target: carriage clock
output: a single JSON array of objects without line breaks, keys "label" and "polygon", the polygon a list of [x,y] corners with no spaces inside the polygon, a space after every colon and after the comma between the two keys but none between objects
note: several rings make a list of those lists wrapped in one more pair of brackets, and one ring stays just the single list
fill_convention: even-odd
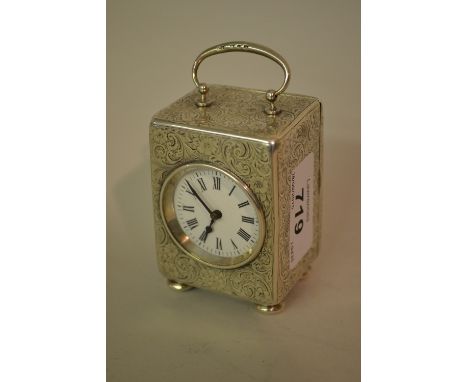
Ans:
[{"label": "carriage clock", "polygon": [[[193,62],[192,75],[196,89],[155,114],[150,125],[151,172],[157,258],[160,271],[168,281],[170,288],[179,291],[202,288],[245,299],[254,303],[261,312],[270,313],[279,311],[289,291],[303,277],[318,254],[320,229],[320,200],[322,152],[322,121],[321,104],[317,98],[283,93],[290,81],[290,70],[286,61],[276,52],[259,44],[244,42],[228,42],[206,49]],[[284,81],[278,90],[263,91],[220,85],[209,85],[199,82],[197,72],[202,61],[211,56],[229,52],[254,53],[268,58],[280,65],[284,72]]]}]

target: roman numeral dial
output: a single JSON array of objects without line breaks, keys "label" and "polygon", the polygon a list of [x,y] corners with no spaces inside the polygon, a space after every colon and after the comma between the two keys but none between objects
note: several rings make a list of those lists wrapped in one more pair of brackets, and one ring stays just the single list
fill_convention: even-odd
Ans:
[{"label": "roman numeral dial", "polygon": [[213,189],[218,190],[220,190],[221,185],[221,181],[220,177],[216,176],[217,177],[213,177],[213,183],[214,181],[213,188]]},{"label": "roman numeral dial", "polygon": [[246,241],[248,241],[251,237],[252,236],[243,229],[244,228],[239,228],[239,229],[237,233],[237,234],[241,237]]},{"label": "roman numeral dial", "polygon": [[243,202],[238,204],[238,208],[242,208],[248,206],[250,204],[248,200],[247,200]]},{"label": "roman numeral dial", "polygon": [[192,230],[197,227],[198,227],[198,222],[197,218],[192,218],[194,219],[191,219],[186,222],[190,229]]},{"label": "roman numeral dial", "polygon": [[203,178],[198,178],[197,180],[202,191],[206,191],[207,189],[207,187],[206,186]]},{"label": "roman numeral dial", "polygon": [[254,224],[254,219],[255,218],[251,217],[242,216],[242,222],[245,222],[250,224]]},{"label": "roman numeral dial", "polygon": [[262,210],[253,193],[240,179],[224,170],[208,165],[195,163],[183,165],[168,176],[167,185],[163,187],[161,200],[163,204],[161,210],[164,214],[172,208],[174,212],[165,214],[167,221],[166,227],[177,245],[183,249],[185,253],[206,264],[228,268],[233,268],[252,260],[261,250],[265,233],[265,224]]}]

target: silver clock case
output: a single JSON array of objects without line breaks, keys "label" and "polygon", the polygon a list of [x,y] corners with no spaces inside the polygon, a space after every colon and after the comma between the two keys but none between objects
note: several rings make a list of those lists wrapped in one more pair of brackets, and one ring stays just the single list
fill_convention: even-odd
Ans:
[{"label": "silver clock case", "polygon": [[[208,107],[195,107],[199,94],[194,90],[153,116],[150,126],[151,172],[157,259],[160,271],[167,278],[190,286],[212,290],[243,298],[261,305],[272,305],[280,303],[306,271],[319,252],[322,155],[322,115],[320,102],[315,97],[287,94],[280,95],[276,103],[281,110],[277,116],[269,116],[264,113],[264,92],[228,86],[210,85],[210,99],[213,103]],[[246,184],[258,200],[265,218],[265,238],[260,252],[251,262],[232,269],[218,269],[205,265],[189,256],[175,243],[162,218],[160,201],[162,185],[169,174],[178,167],[196,161],[209,163],[238,177]],[[290,198],[291,173],[310,152],[314,157],[313,178],[313,228],[309,234],[313,236],[313,245],[296,266],[291,269],[289,248],[290,216],[289,202]]]}]

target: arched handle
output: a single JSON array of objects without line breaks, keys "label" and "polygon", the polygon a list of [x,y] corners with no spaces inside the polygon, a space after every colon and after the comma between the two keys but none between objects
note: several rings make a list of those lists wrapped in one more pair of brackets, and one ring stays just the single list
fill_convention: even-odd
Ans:
[{"label": "arched handle", "polygon": [[268,58],[280,65],[284,72],[284,82],[278,90],[268,90],[266,93],[266,98],[269,103],[269,107],[265,109],[265,112],[270,115],[276,115],[281,111],[275,107],[274,102],[279,94],[280,94],[286,89],[290,79],[291,72],[289,66],[286,61],[281,55],[269,48],[258,44],[248,42],[236,41],[232,42],[222,43],[207,49],[200,53],[193,63],[192,74],[193,80],[201,96],[200,100],[196,102],[196,106],[203,107],[209,106],[211,102],[206,100],[206,96],[208,89],[207,85],[199,82],[197,72],[200,65],[203,60],[211,56],[223,53],[232,52],[244,52],[257,54]]}]

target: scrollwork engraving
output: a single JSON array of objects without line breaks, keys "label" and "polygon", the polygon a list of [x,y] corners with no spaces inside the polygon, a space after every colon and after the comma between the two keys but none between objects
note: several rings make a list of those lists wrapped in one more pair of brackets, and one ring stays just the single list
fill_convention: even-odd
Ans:
[{"label": "scrollwork engraving", "polygon": [[[161,125],[157,127],[153,126],[150,130],[153,193],[153,200],[155,219],[156,243],[159,267],[166,277],[198,287],[216,290],[254,301],[261,304],[269,304],[273,299],[273,285],[272,281],[273,263],[272,251],[274,220],[274,216],[271,212],[272,206],[272,183],[271,158],[268,152],[268,146],[259,142],[235,140],[222,136],[191,131],[183,128],[177,129]],[[182,253],[172,241],[162,224],[159,203],[161,186],[167,174],[178,166],[195,160],[204,161],[217,165],[239,176],[254,192],[263,208],[266,221],[266,234],[263,248],[258,256],[250,263],[238,269],[232,270],[224,270],[211,268]]]},{"label": "scrollwork engraving", "polygon": [[[277,103],[282,110],[281,114],[275,117],[266,116],[263,111],[265,101],[263,92],[222,86],[210,86],[210,95],[214,101],[211,107],[203,108],[194,108],[194,101],[198,96],[195,90],[156,114],[150,127],[151,170],[157,257],[159,268],[166,277],[197,287],[219,291],[265,305],[275,304],[283,300],[317,254],[319,233],[319,199],[321,128],[320,105],[315,98],[285,94],[279,97]],[[183,164],[195,161],[202,161],[216,165],[239,176],[252,190],[262,206],[266,221],[266,232],[264,245],[260,253],[252,262],[233,270],[215,269],[200,263],[180,251],[166,231],[161,220],[159,200],[162,183],[170,171]],[[289,196],[291,172],[309,152],[314,152],[314,220],[314,246],[293,271],[289,270]],[[274,165],[278,175],[278,206],[273,206],[273,169]],[[278,151],[273,164],[271,149],[266,143],[268,139],[274,141]],[[278,218],[278,231],[275,236],[275,218]],[[277,277],[273,275],[275,266],[278,272]],[[221,133],[228,133],[236,136],[229,136]],[[276,252],[278,259],[274,258]]]},{"label": "scrollwork engraving", "polygon": [[[279,257],[278,300],[282,301],[300,278],[307,270],[309,265],[318,254],[318,250],[320,227],[319,205],[320,201],[320,192],[319,181],[320,177],[321,129],[321,111],[318,104],[302,121],[286,135],[280,146],[278,154],[279,171],[281,180],[279,184],[279,206],[280,210],[279,231]],[[291,174],[300,162],[311,152],[314,153],[313,196],[314,229],[313,236],[313,246],[296,267],[290,271],[289,260],[289,234],[290,214],[289,207],[291,180]]]}]

